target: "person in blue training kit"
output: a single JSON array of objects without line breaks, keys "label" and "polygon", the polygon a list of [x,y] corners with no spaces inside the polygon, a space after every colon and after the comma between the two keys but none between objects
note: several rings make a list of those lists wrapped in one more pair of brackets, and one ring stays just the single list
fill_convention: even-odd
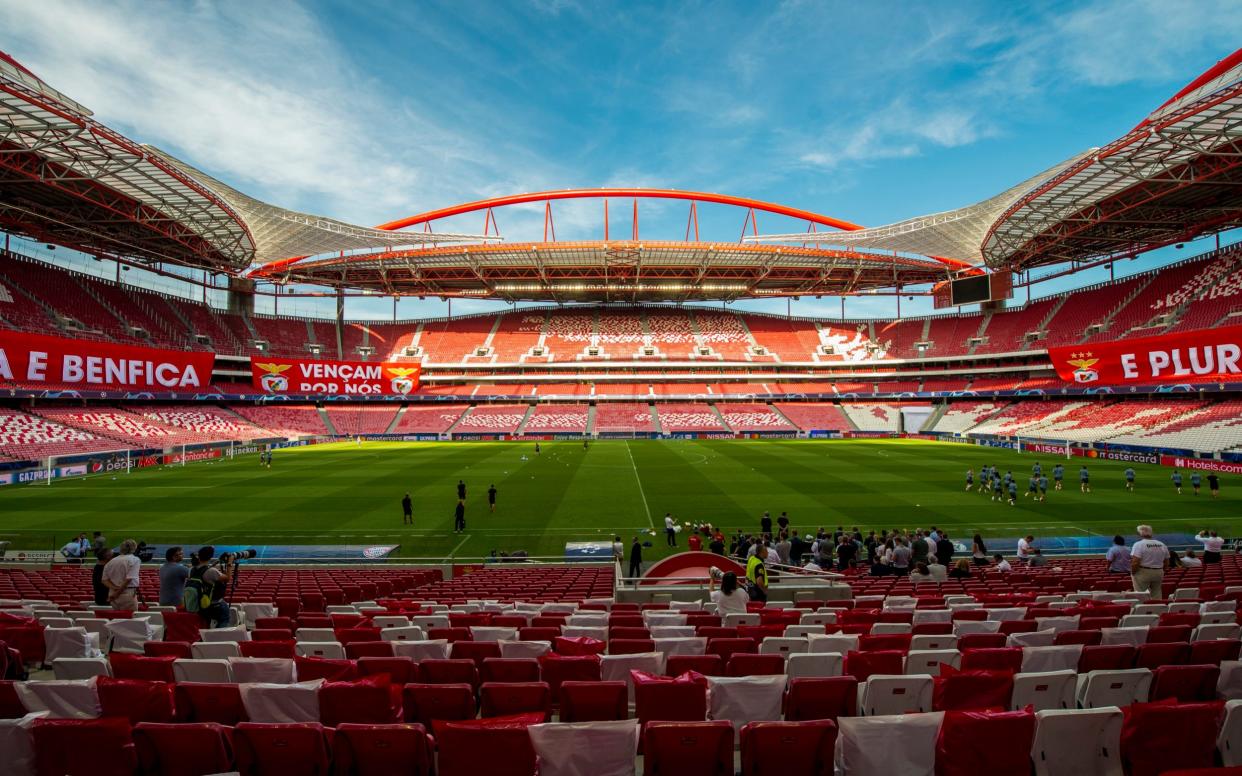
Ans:
[{"label": "person in blue training kit", "polygon": [[1180,470],[1175,469],[1171,475],[1171,479],[1176,491],[1179,495],[1182,493],[1183,477]]},{"label": "person in blue training kit", "polygon": [[968,469],[966,475],[966,485],[965,489],[968,493],[973,488],[974,484],[974,474],[973,469]]},{"label": "person in blue training kit", "polygon": [[1001,477],[997,474],[993,473],[992,482],[992,501],[998,501],[1002,500],[1002,484]]},{"label": "person in blue training kit", "polygon": [[1127,467],[1124,472],[1126,483],[1126,490],[1133,492],[1135,489],[1135,482],[1136,474],[1133,467]]},{"label": "person in blue training kit", "polygon": [[1038,497],[1038,477],[1033,474],[1029,477],[1028,484],[1028,491],[1026,492],[1025,497]]},{"label": "person in blue training kit", "polygon": [[1062,490],[1063,485],[1064,469],[1063,465],[1059,463],[1054,466],[1053,472],[1054,489],[1058,491]]},{"label": "person in blue training kit", "polygon": [[1193,495],[1198,496],[1199,494],[1202,481],[1201,474],[1197,471],[1192,471],[1190,478],[1191,485],[1193,489]]},{"label": "person in blue training kit", "polygon": [[1048,487],[1048,477],[1042,474],[1039,478],[1039,491],[1040,491],[1038,500],[1042,502],[1046,501],[1046,495]]},{"label": "person in blue training kit", "polygon": [[1082,493],[1090,493],[1089,477],[1089,473],[1087,468],[1084,464],[1080,469],[1079,475],[1080,479],[1080,489]]},{"label": "person in blue training kit", "polygon": [[1017,490],[1017,484],[1015,479],[1011,479],[1008,486],[1009,498],[1009,504],[1012,506],[1016,504]]}]

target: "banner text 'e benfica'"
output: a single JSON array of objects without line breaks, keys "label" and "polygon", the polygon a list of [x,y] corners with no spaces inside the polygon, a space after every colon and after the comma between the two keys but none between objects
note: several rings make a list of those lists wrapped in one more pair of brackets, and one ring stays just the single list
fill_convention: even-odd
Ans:
[{"label": "banner text 'e benfica'", "polygon": [[11,383],[37,388],[43,385],[66,389],[96,390],[115,389],[146,392],[197,391],[209,385],[215,356],[209,352],[172,351],[142,346],[95,341],[13,331],[0,331],[0,384]]}]

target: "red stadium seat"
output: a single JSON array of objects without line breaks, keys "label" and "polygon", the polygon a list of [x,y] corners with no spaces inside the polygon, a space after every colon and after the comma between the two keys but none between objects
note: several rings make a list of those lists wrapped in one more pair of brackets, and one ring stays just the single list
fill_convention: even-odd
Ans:
[{"label": "red stadium seat", "polygon": [[735,653],[728,661],[726,668],[726,674],[733,677],[767,675],[780,675],[785,673],[785,658],[778,654],[765,654]]},{"label": "red stadium seat", "polygon": [[1162,665],[1155,669],[1149,696],[1150,702],[1172,697],[1181,702],[1203,702],[1215,700],[1217,683],[1221,672],[1217,665],[1202,665]]},{"label": "red stadium seat", "polygon": [[481,682],[536,682],[541,680],[539,663],[537,659],[531,658],[488,658],[483,660],[481,668]]},{"label": "red stadium seat", "polygon": [[1005,634],[995,633],[972,633],[959,636],[957,648],[961,651],[972,649],[980,649],[1003,648],[1007,643],[1007,638]]},{"label": "red stadium seat", "polygon": [[366,657],[373,658],[390,658],[394,656],[392,642],[380,641],[358,641],[344,645],[347,659],[356,660]]},{"label": "red stadium seat", "polygon": [[237,770],[245,776],[251,774],[328,774],[331,764],[327,731],[319,723],[257,723],[241,722],[234,728],[234,742]]},{"label": "red stadium seat", "polygon": [[904,670],[905,652],[894,650],[864,651],[848,651],[845,657],[844,673],[853,677],[862,683],[872,675],[881,674],[902,674]]},{"label": "red stadium seat", "polygon": [[787,721],[803,721],[824,719],[835,720],[841,716],[855,716],[857,712],[858,690],[859,681],[852,676],[801,678],[790,679],[786,696],[784,714]]},{"label": "red stadium seat", "polygon": [[472,660],[477,667],[481,667],[484,660],[490,658],[501,658],[501,653],[499,643],[495,642],[458,641],[451,644],[450,657],[454,659]]},{"label": "red stadium seat", "polygon": [[655,678],[634,671],[633,678],[636,716],[643,726],[654,720],[687,721],[705,720],[707,713],[707,682],[694,679],[692,674],[674,679],[666,677]]},{"label": "red stadium seat", "polygon": [[655,651],[655,642],[651,639],[613,639],[608,642],[607,654],[616,655],[647,653]]},{"label": "red stadium seat", "polygon": [[144,680],[120,679],[102,676],[97,678],[96,683],[103,717],[125,717],[132,725],[141,722],[170,723],[174,721],[174,684]]},{"label": "red stadium seat", "polygon": [[1079,673],[1086,673],[1093,670],[1124,670],[1132,667],[1134,659],[1135,649],[1132,645],[1115,645],[1085,646],[1081,653],[1077,669]]},{"label": "red stadium seat", "polygon": [[725,676],[725,661],[718,655],[669,655],[666,661],[666,676],[677,676],[690,671],[700,673],[706,676]]},{"label": "red stadium seat", "polygon": [[644,760],[644,776],[733,776],[734,731],[730,721],[720,720],[707,722],[654,722],[646,726],[643,734]]},{"label": "red stadium seat", "polygon": [[291,640],[286,641],[244,641],[239,643],[239,650],[242,657],[253,658],[271,658],[296,659],[295,641]]},{"label": "red stadium seat", "polygon": [[434,729],[439,755],[437,762],[437,776],[474,776],[485,773],[489,776],[534,776],[536,769],[536,757],[526,728],[544,721],[541,713],[531,713],[475,720],[453,722],[449,721],[437,722]]},{"label": "red stadium seat", "polygon": [[472,719],[476,716],[475,693],[471,684],[406,684],[402,695],[405,721],[419,723],[429,728],[434,720],[459,720]]},{"label": "red stadium seat", "polygon": [[1097,630],[1071,630],[1058,632],[1054,638],[1053,645],[1071,645],[1080,644],[1086,646],[1091,646],[1100,645],[1103,635],[1101,631]]},{"label": "red stadium seat", "polygon": [[144,655],[152,657],[165,657],[170,656],[179,659],[192,659],[191,645],[186,642],[162,641],[148,641],[143,644]]},{"label": "red stadium seat", "polygon": [[859,651],[871,651],[892,650],[909,651],[912,638],[911,634],[884,634],[882,635],[864,635],[859,638]]},{"label": "red stadium seat", "polygon": [[38,776],[132,776],[137,767],[137,757],[129,721],[118,716],[87,720],[69,719],[39,719],[34,722],[32,732]]},{"label": "red stadium seat", "polygon": [[961,650],[961,660],[960,669],[965,670],[1005,670],[1016,673],[1021,670],[1023,655],[1022,647],[1003,647],[999,648],[969,649]]},{"label": "red stadium seat", "polygon": [[1173,699],[1162,701],[1134,704],[1127,707],[1121,737],[1121,757],[1129,776],[1156,776],[1177,768],[1208,768],[1213,765],[1216,751],[1216,737],[1223,708],[1221,703],[1180,703]]},{"label": "red stadium seat", "polygon": [[335,659],[300,657],[295,658],[297,677],[299,681],[312,681],[316,679],[322,679],[339,682],[350,681],[358,678],[358,671],[356,662],[348,659]]},{"label": "red stadium seat", "polygon": [[454,684],[465,683],[476,691],[480,683],[477,665],[473,660],[465,659],[429,659],[419,662],[419,670],[421,682],[425,684]]},{"label": "red stadium seat", "polygon": [[1188,643],[1182,642],[1159,642],[1139,645],[1136,649],[1134,664],[1134,668],[1147,668],[1153,670],[1163,665],[1176,665],[1185,664],[1190,654],[1190,647]]},{"label": "red stadium seat", "polygon": [[429,741],[424,727],[418,724],[370,725],[343,723],[337,726],[332,742],[334,776],[429,776],[432,771],[432,760]]},{"label": "red stadium seat", "polygon": [[619,627],[609,627],[608,638],[609,643],[619,639],[651,639],[652,637],[648,628],[644,627],[633,627],[619,626]]},{"label": "red stadium seat", "polygon": [[581,722],[623,720],[628,718],[628,691],[626,681],[563,681],[560,686],[560,704],[559,719],[563,722]]},{"label": "red stadium seat", "polygon": [[184,612],[164,612],[164,641],[175,641],[193,643],[200,641],[200,630],[202,619],[196,614]]},{"label": "red stadium seat", "polygon": [[179,773],[188,776],[204,776],[232,771],[234,761],[231,728],[217,723],[185,723],[169,724],[144,722],[133,727],[133,739],[141,771],[145,774]]},{"label": "red stadium seat", "polygon": [[1239,653],[1242,646],[1242,641],[1227,639],[1192,641],[1187,659],[1187,664],[1209,664],[1218,665],[1223,661],[1239,659]]},{"label": "red stadium seat", "polygon": [[1189,625],[1158,625],[1148,629],[1146,644],[1151,644],[1184,642],[1189,643],[1194,628]]},{"label": "red stadium seat", "polygon": [[950,711],[945,714],[937,740],[935,761],[937,776],[972,776],[983,773],[993,776],[1029,776],[1031,769],[1030,754],[1035,732],[1036,720],[1033,711],[982,712],[978,711]]},{"label": "red stadium seat", "polygon": [[281,629],[290,631],[291,633],[296,630],[297,626],[293,616],[277,616],[275,617],[264,617],[256,618],[254,625],[254,629]]},{"label": "red stadium seat", "polygon": [[294,639],[293,631],[289,629],[256,629],[250,632],[251,641],[290,641]]},{"label": "red stadium seat", "polygon": [[546,641],[550,643],[560,636],[560,627],[526,627],[519,629],[519,639],[526,641]]},{"label": "red stadium seat", "polygon": [[177,658],[171,656],[151,657],[115,652],[109,656],[113,676],[117,678],[167,682],[172,683],[176,681],[173,671],[173,663]]},{"label": "red stadium seat", "polygon": [[444,628],[429,628],[427,637],[432,640],[445,640],[452,644],[461,641],[471,641],[472,637],[468,627],[452,627]]},{"label": "red stadium seat", "polygon": [[362,657],[357,660],[358,673],[360,677],[364,677],[383,674],[388,675],[392,683],[402,685],[418,681],[419,676],[417,663],[411,657]]},{"label": "red stadium seat", "polygon": [[539,658],[542,680],[549,684],[554,703],[559,703],[559,690],[561,683],[567,680],[582,681],[599,681],[601,677],[601,660],[597,655],[565,656],[553,654],[545,654]]},{"label": "red stadium seat", "polygon": [[175,709],[180,722],[212,722],[232,727],[242,721],[248,720],[240,692],[240,688],[238,684],[181,683],[174,686]]},{"label": "red stadium seat", "polygon": [[402,721],[402,686],[391,682],[387,676],[381,675],[353,681],[337,682],[327,681],[319,689],[320,720],[325,726],[334,727],[341,723],[372,724],[394,724]]},{"label": "red stadium seat", "polygon": [[606,651],[606,642],[601,640],[588,637],[572,637],[558,636],[553,641],[553,650],[557,655],[568,656],[601,655]]},{"label": "red stadium seat", "polygon": [[746,638],[709,638],[706,648],[706,654],[718,655],[727,663],[734,653],[756,653],[758,644],[754,639]]},{"label": "red stadium seat", "polygon": [[807,776],[834,776],[834,753],[837,731],[836,723],[827,719],[801,722],[751,722],[740,729],[741,776],[784,776],[788,774],[803,774]]},{"label": "red stadium seat", "polygon": [[940,674],[934,677],[933,709],[937,711],[963,711],[1008,708],[1013,690],[1014,674],[1004,670],[957,670],[942,664]]},{"label": "red stadium seat", "polygon": [[552,716],[552,706],[550,689],[545,682],[514,682],[510,683],[484,682],[480,689],[480,712],[482,717],[497,717],[532,712],[542,713],[545,721],[550,721]]}]

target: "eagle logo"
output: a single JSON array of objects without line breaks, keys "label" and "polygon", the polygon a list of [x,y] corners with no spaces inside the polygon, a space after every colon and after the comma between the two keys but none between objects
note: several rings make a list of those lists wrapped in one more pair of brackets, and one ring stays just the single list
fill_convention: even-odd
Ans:
[{"label": "eagle logo", "polygon": [[402,368],[390,367],[385,370],[394,376],[391,381],[392,392],[404,395],[413,391],[415,386],[415,381],[408,376],[417,372],[418,368]]},{"label": "eagle logo", "polygon": [[1072,353],[1071,358],[1067,359],[1067,363],[1076,368],[1073,374],[1076,383],[1089,383],[1099,380],[1099,372],[1092,368],[1100,359],[1093,356],[1092,352]]},{"label": "eagle logo", "polygon": [[281,393],[288,390],[288,380],[282,373],[292,368],[293,364],[261,363],[255,363],[254,366],[265,372],[260,379],[260,385],[267,393]]}]

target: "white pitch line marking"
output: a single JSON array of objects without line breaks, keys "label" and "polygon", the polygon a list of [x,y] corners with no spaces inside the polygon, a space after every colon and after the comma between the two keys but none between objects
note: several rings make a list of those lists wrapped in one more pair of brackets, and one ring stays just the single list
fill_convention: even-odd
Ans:
[{"label": "white pitch line marking", "polygon": [[640,493],[650,528],[654,529],[654,524],[650,510],[636,465],[627,439],[625,445],[630,461],[631,465]]}]

